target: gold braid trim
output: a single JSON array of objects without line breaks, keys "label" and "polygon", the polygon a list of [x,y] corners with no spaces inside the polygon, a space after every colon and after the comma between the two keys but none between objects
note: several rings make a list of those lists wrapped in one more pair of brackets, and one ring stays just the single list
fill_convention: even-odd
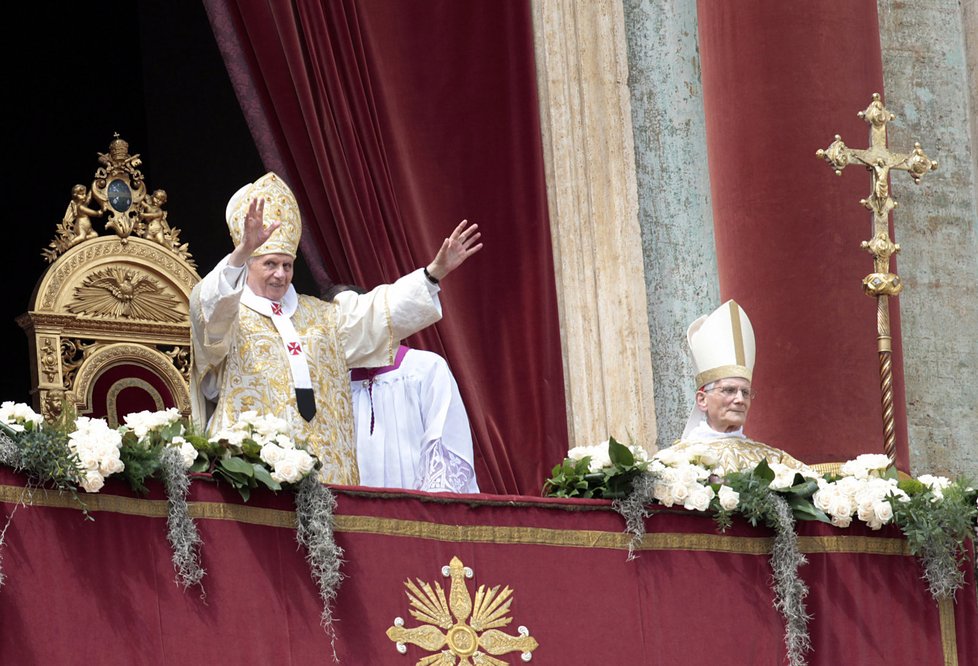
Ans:
[{"label": "gold braid trim", "polygon": [[953,599],[944,598],[938,601],[938,605],[940,624],[941,638],[945,666],[958,666],[954,602]]},{"label": "gold braid trim", "polygon": [[388,360],[387,365],[393,365],[395,361],[395,338],[391,312],[390,313],[389,294],[390,287],[388,286],[384,291],[384,304],[386,321],[389,335],[388,348]]},{"label": "gold braid trim", "polygon": [[[627,533],[596,530],[572,530],[500,525],[455,525],[357,515],[336,515],[336,531],[351,533],[363,533],[451,542],[543,545],[627,550],[631,537]],[[638,550],[685,550],[757,555],[770,554],[772,537],[739,537],[716,534],[684,533],[650,533],[645,536]],[[909,556],[908,544],[902,539],[861,536],[801,536],[798,549],[804,553],[849,553]],[[295,513],[290,511],[216,502],[189,502],[191,517],[212,520],[228,520],[242,523],[290,529],[295,527]],[[79,495],[89,510],[164,519],[167,515],[167,500],[152,500],[83,493]],[[0,485],[0,502],[17,504],[24,500],[31,505],[54,508],[81,509],[78,503],[70,494],[38,489],[27,491],[20,486]]]}]

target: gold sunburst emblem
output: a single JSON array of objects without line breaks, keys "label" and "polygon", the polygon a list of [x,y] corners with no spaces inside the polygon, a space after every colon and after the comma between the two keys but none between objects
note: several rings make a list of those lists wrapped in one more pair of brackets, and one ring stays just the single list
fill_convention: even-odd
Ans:
[{"label": "gold sunburst emblem", "polygon": [[102,317],[116,317],[168,322],[178,322],[184,317],[177,309],[179,302],[172,294],[168,293],[161,284],[150,276],[130,268],[112,267],[87,276],[83,283],[75,289],[75,299],[67,308],[71,313]]},{"label": "gold sunburst emblem", "polygon": [[512,590],[507,586],[501,592],[498,585],[488,590],[481,584],[472,600],[464,578],[472,578],[473,570],[465,566],[458,557],[453,557],[449,565],[442,568],[442,575],[451,579],[448,600],[440,583],[435,582],[433,586],[418,579],[416,584],[409,579],[405,583],[406,591],[411,607],[410,614],[425,625],[412,628],[404,628],[404,620],[398,616],[386,633],[403,655],[407,650],[406,644],[411,643],[436,654],[425,656],[415,666],[508,666],[506,662],[491,656],[519,651],[524,662],[529,662],[538,644],[525,626],[519,626],[517,637],[498,630],[512,622],[512,618],[507,617],[512,601]]}]

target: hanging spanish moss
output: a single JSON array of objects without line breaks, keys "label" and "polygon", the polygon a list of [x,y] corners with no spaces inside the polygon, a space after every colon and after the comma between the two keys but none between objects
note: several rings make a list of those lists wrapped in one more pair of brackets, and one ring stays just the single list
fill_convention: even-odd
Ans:
[{"label": "hanging spanish moss", "polygon": [[658,482],[659,474],[647,471],[635,477],[632,482],[632,490],[625,499],[613,501],[612,507],[626,520],[626,532],[632,535],[628,548],[628,561],[635,558],[635,549],[640,546],[646,533],[644,519],[652,514],[646,507],[653,502],[654,485]]},{"label": "hanging spanish moss", "polygon": [[798,575],[799,568],[808,562],[799,549],[794,518],[790,503],[779,495],[770,491],[768,498],[767,524],[776,531],[770,561],[773,573],[774,605],[785,620],[785,642],[789,663],[793,666],[802,666],[806,663],[805,654],[811,650],[811,645],[808,624],[810,616],[807,612],[804,599],[809,593],[807,585]]},{"label": "hanging spanish moss", "polygon": [[160,466],[168,499],[167,536],[172,548],[172,562],[177,575],[177,580],[185,589],[198,584],[201,589],[201,597],[205,595],[201,581],[206,572],[200,565],[200,547],[202,542],[194,520],[190,515],[187,500],[190,484],[190,478],[185,468],[180,450],[172,447],[163,447],[160,457]]},{"label": "hanging spanish moss", "polygon": [[332,492],[318,480],[318,475],[311,474],[300,482],[295,494],[296,512],[297,542],[305,548],[312,575],[318,586],[323,606],[321,622],[330,637],[334,661],[339,661],[335,651],[336,634],[333,625],[333,605],[343,576],[340,570],[343,563],[343,550],[336,544],[334,532],[334,515],[336,500]]}]

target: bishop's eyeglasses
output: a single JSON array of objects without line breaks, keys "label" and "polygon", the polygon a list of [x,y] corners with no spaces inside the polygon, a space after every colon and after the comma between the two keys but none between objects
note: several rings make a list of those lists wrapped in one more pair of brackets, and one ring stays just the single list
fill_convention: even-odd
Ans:
[{"label": "bishop's eyeglasses", "polygon": [[754,399],[756,396],[756,391],[749,387],[745,388],[730,386],[716,386],[709,389],[705,389],[705,391],[719,391],[722,396],[726,399],[734,399],[738,393],[746,400]]}]

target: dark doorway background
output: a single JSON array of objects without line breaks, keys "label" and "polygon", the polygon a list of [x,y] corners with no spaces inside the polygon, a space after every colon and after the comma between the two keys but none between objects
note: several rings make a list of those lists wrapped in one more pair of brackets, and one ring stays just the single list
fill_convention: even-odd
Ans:
[{"label": "dark doorway background", "polygon": [[[5,99],[8,120],[5,131],[9,190],[4,218],[11,273],[8,297],[0,319],[0,333],[8,362],[0,376],[0,399],[31,403],[28,340],[14,319],[27,310],[33,288],[48,266],[40,252],[53,239],[76,183],[90,185],[98,164],[97,153],[106,152],[115,132],[129,143],[130,153],[141,155],[147,188],[167,190],[168,222],[180,229],[202,275],[232,248],[223,218],[227,200],[240,186],[265,172],[230,84],[202,5],[196,2],[112,1],[35,5],[31,19],[7,24],[21,34],[2,45],[8,76]],[[310,275],[299,261],[295,281],[299,292],[316,293]],[[97,232],[105,233],[100,220],[94,221]]]}]

